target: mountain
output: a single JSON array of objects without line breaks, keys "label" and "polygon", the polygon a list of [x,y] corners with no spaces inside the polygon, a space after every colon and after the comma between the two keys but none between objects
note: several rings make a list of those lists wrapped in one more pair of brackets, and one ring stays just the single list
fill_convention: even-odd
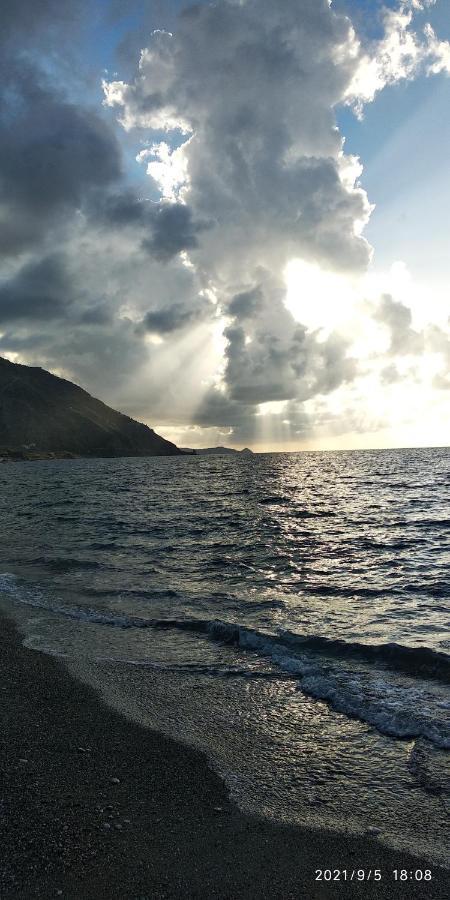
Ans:
[{"label": "mountain", "polygon": [[12,457],[67,456],[87,456],[102,457],[179,455],[183,453],[174,444],[158,436],[152,429],[112,409],[90,395],[77,385],[51,374],[43,369],[16,364],[0,357],[0,449],[0,456]]}]

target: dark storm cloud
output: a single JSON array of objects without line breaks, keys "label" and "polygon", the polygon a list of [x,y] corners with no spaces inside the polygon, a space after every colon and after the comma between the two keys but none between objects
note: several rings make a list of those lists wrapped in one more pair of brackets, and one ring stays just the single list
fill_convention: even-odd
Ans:
[{"label": "dark storm cloud", "polygon": [[104,225],[115,228],[134,228],[136,232],[136,240],[141,240],[141,247],[151,256],[161,262],[167,262],[183,251],[189,251],[198,246],[198,236],[207,227],[206,223],[195,222],[190,208],[185,204],[167,201],[159,203],[148,200],[141,200],[129,191],[107,197],[104,206],[99,215],[99,219]]},{"label": "dark storm cloud", "polygon": [[81,35],[89,13],[91,25],[100,11],[82,0],[18,0],[0,5],[0,262],[0,292],[1,352],[16,352],[25,362],[59,370],[63,368],[78,381],[92,384],[96,380],[99,393],[106,392],[134,366],[142,363],[141,344],[133,323],[119,318],[114,291],[116,277],[111,271],[112,255],[97,245],[92,211],[111,190],[117,190],[123,176],[119,142],[96,99],[79,90],[81,83],[88,82],[88,65],[82,57]]},{"label": "dark storm cloud", "polygon": [[6,45],[20,36],[20,46],[35,46],[37,37],[43,41],[57,30],[70,26],[70,30],[74,27],[88,8],[87,0],[4,0],[0,7],[0,44]]},{"label": "dark storm cloud", "polygon": [[45,325],[51,325],[51,330],[38,330],[32,322],[32,328],[27,328],[25,322],[7,324],[0,339],[0,356],[4,347],[26,359],[27,364],[38,366],[54,371],[67,373],[70,378],[112,406],[116,404],[116,399],[132,375],[144,366],[148,358],[148,347],[136,336],[134,324],[128,320],[116,317],[95,328],[91,322],[69,322],[65,319],[57,319]]},{"label": "dark storm cloud", "polygon": [[254,289],[236,294],[231,301],[228,307],[228,311],[230,314],[238,319],[252,318],[253,316],[260,306],[262,301],[262,292],[260,287],[255,287]]},{"label": "dark storm cloud", "polygon": [[113,319],[112,311],[105,302],[102,304],[98,304],[86,309],[80,314],[79,319],[80,324],[84,324],[96,326],[102,326],[110,324]]},{"label": "dark storm cloud", "polygon": [[[112,227],[145,226],[149,216],[148,209],[150,201],[139,200],[134,193],[128,190],[118,194],[105,195],[103,206],[97,213],[99,221],[106,225],[111,225]],[[92,213],[95,214],[95,208]]]},{"label": "dark storm cloud", "polygon": [[214,388],[210,388],[204,395],[201,401],[199,408],[196,412],[196,423],[202,427],[208,427],[212,426],[223,427],[243,428],[251,422],[256,412],[256,407],[254,404],[234,401],[221,390]]},{"label": "dark storm cloud", "polygon": [[[190,209],[180,204],[140,202],[126,180],[117,130],[98,100],[101,71],[95,72],[91,46],[83,50],[84,26],[97,27],[104,5],[65,0],[19,1],[0,5],[0,353],[17,353],[22,361],[62,372],[114,405],[117,395],[131,397],[139,390],[143,371],[151,365],[158,374],[158,348],[143,340],[149,327],[170,335],[210,314],[210,304],[200,297],[192,273],[174,256],[195,246],[200,227],[194,220]],[[167,388],[165,369],[161,370],[154,394],[161,398]],[[138,325],[148,316],[148,327]],[[147,397],[144,410],[151,414]]]},{"label": "dark storm cloud", "polygon": [[66,315],[69,300],[72,299],[70,283],[68,279],[64,262],[61,256],[54,255],[27,265],[14,277],[0,284],[0,323],[24,320],[46,322]]},{"label": "dark storm cloud", "polygon": [[[76,45],[89,16],[91,27],[98,12],[85,0],[19,0],[3,3],[0,8],[0,256],[12,256],[41,247],[44,257],[49,251],[43,246],[47,240],[61,247],[66,237],[66,230],[77,224],[77,215],[93,193],[100,194],[121,178],[121,157],[118,140],[104,117],[73,89],[77,81],[81,46]],[[81,67],[81,77],[87,76],[88,66]]]},{"label": "dark storm cloud", "polygon": [[41,242],[64,218],[72,217],[83,204],[89,194],[104,189],[119,179],[121,171],[120,154],[116,140],[100,117],[92,111],[70,103],[50,86],[44,78],[33,66],[25,64],[10,71],[0,86],[0,218],[1,224],[0,251],[12,255]]},{"label": "dark storm cloud", "polygon": [[176,203],[167,203],[156,207],[156,213],[153,224],[153,233],[151,237],[143,242],[143,247],[159,260],[166,261],[184,250],[190,250],[198,246],[198,233],[200,226],[194,223],[192,213],[188,206]]},{"label": "dark storm cloud", "polygon": [[198,307],[184,306],[180,303],[174,303],[163,308],[147,312],[141,324],[138,326],[137,333],[143,333],[147,332],[162,335],[167,335],[193,324],[197,321],[206,317],[207,313],[211,311],[211,306],[207,307],[207,304],[199,304]]}]

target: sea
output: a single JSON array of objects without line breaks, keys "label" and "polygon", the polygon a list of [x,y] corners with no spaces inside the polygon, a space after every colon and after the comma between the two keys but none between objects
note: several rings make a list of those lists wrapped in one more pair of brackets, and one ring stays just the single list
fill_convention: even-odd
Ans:
[{"label": "sea", "polygon": [[450,615],[450,449],[423,449],[17,462],[0,466],[0,606],[17,622],[26,648],[61,657],[71,672],[97,689],[106,702],[129,717],[204,752],[242,810],[282,822],[377,836],[380,841],[442,863],[448,858],[450,779]]}]

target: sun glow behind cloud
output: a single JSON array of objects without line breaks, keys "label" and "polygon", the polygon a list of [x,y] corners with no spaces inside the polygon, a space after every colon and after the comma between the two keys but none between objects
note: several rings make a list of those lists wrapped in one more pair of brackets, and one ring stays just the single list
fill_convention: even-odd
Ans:
[{"label": "sun glow behind cloud", "polygon": [[[15,83],[0,85],[1,98],[12,118],[0,123],[0,175],[5,191],[0,204],[5,260],[0,282],[1,354],[64,373],[98,396],[166,433],[169,428],[189,441],[294,449],[309,446],[392,444],[448,441],[446,402],[450,380],[450,345],[445,250],[448,155],[440,130],[450,69],[450,45],[431,13],[439,5],[423,0],[392,0],[388,9],[368,3],[368,27],[359,34],[340,4],[316,0],[219,0],[195,4],[166,29],[149,26],[140,52],[141,35],[133,34],[127,61],[103,70],[104,104],[82,95],[75,82],[56,86],[42,80],[48,45],[33,34],[32,79],[21,78],[14,60],[17,46],[26,40],[21,12],[9,39],[0,33],[0,42]],[[379,125],[364,132],[368,109],[381,110],[381,93],[392,99],[391,116],[374,113]],[[36,4],[35,17],[47,35],[46,4]],[[424,157],[418,134],[431,146],[426,162],[414,168],[414,156]],[[441,103],[429,103],[431,84],[440,85]],[[37,148],[32,164],[22,164],[30,147]],[[64,58],[58,71],[63,81],[69,70]],[[372,182],[364,172],[365,156],[372,167]],[[411,103],[405,114],[402,101],[408,89]]]},{"label": "sun glow behind cloud", "polygon": [[[295,318],[323,338],[335,330],[348,340],[348,354],[358,361],[359,374],[350,385],[343,385],[326,397],[311,398],[305,405],[305,409],[316,423],[316,435],[307,439],[304,446],[317,449],[321,447],[332,448],[381,446],[447,444],[448,440],[446,390],[436,391],[435,386],[445,366],[444,354],[433,349],[434,322],[440,319],[445,327],[445,308],[440,297],[421,290],[402,261],[395,261],[388,272],[370,271],[358,277],[349,277],[340,273],[322,270],[318,265],[293,259],[284,270],[287,290],[286,306]],[[409,353],[400,346],[397,353],[391,351],[391,322],[380,320],[379,311],[382,298],[388,296],[395,309],[410,311],[411,317],[411,332],[417,340],[417,353]],[[348,430],[341,428],[347,420],[349,424]]]}]

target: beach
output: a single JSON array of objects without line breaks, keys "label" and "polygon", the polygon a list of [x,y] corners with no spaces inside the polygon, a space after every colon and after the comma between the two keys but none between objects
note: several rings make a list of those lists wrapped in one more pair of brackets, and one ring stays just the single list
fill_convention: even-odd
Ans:
[{"label": "beach", "polygon": [[[1,869],[0,892],[2,898],[50,897],[81,898],[290,898],[325,898],[339,896],[445,898],[449,872],[432,865],[432,882],[393,882],[394,868],[413,872],[430,868],[429,862],[385,848],[370,836],[361,837],[280,825],[242,814],[230,800],[224,783],[213,773],[203,755],[150,730],[135,725],[104,705],[93,690],[75,681],[57,659],[23,647],[12,623],[2,616],[0,638],[2,661],[1,699],[2,712]],[[382,881],[344,882],[355,870],[373,871],[381,869]],[[316,869],[340,869],[340,882],[315,881]]]}]

